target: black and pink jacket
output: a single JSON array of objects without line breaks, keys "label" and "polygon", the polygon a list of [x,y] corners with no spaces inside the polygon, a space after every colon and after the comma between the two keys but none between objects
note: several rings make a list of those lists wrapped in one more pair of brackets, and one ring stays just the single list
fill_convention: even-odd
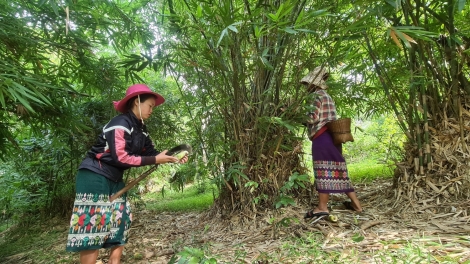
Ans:
[{"label": "black and pink jacket", "polygon": [[128,113],[122,114],[115,117],[107,124],[103,128],[103,130],[94,146],[88,151],[85,158],[78,169],[87,169],[104,176],[109,179],[116,182],[122,181],[124,171],[131,167],[137,167],[147,165],[155,164],[155,157],[159,152],[155,150],[152,142],[146,130],[146,126],[130,111]]}]

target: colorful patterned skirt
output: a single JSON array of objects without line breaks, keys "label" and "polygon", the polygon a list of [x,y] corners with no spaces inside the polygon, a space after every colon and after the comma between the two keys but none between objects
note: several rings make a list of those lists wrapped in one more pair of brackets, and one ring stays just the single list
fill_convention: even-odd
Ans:
[{"label": "colorful patterned skirt", "polygon": [[124,182],[113,182],[105,177],[85,169],[79,169],[76,178],[76,195],[71,218],[66,250],[74,252],[79,251],[113,247],[126,244],[128,237],[128,233],[132,220],[132,216],[129,203],[126,198],[125,194],[118,198],[112,202],[109,201],[109,197],[124,187]]},{"label": "colorful patterned skirt", "polygon": [[354,189],[348,175],[347,165],[343,156],[342,155],[342,150],[341,145],[337,146],[334,145],[332,137],[328,130],[312,140],[312,145],[313,165],[315,180],[315,184],[316,188],[319,193],[342,193],[353,192]]}]

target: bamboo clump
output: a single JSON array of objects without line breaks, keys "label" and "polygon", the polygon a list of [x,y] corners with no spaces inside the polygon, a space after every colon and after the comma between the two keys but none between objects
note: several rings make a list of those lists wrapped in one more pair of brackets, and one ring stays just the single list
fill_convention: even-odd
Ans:
[{"label": "bamboo clump", "polygon": [[[427,156],[425,160],[427,168],[426,173],[423,173],[420,157],[417,157],[398,164],[397,174],[396,191],[396,197],[397,201],[403,199],[403,195],[412,200],[419,201],[432,198],[437,204],[447,201],[465,199],[469,197],[468,191],[470,187],[470,152],[467,146],[470,142],[470,111],[465,109],[470,109],[470,105],[461,108],[462,114],[459,119],[449,118],[444,118],[440,124],[433,128],[426,125],[424,129],[429,131],[429,140],[431,144],[422,146],[425,154]],[[415,153],[419,156],[420,152],[415,148],[411,148],[407,152]]]}]

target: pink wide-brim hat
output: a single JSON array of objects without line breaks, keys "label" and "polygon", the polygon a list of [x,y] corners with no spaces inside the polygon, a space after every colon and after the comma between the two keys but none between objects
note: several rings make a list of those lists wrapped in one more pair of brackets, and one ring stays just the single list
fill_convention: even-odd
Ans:
[{"label": "pink wide-brim hat", "polygon": [[113,101],[114,108],[118,111],[122,113],[124,113],[127,111],[126,106],[127,102],[132,98],[138,95],[145,94],[151,94],[155,96],[156,102],[155,106],[157,106],[163,103],[164,103],[165,99],[159,94],[155,92],[151,91],[151,90],[147,85],[143,84],[134,84],[127,89],[125,97],[122,100],[118,101]]}]

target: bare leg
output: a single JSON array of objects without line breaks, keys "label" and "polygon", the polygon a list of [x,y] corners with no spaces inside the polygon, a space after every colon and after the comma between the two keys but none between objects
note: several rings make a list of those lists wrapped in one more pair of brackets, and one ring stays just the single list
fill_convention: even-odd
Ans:
[{"label": "bare leg", "polygon": [[354,209],[358,212],[362,212],[362,207],[357,197],[355,192],[349,192],[345,194],[351,199],[351,204]]},{"label": "bare leg", "polygon": [[80,263],[83,264],[95,264],[98,256],[99,250],[86,250],[80,252]]},{"label": "bare leg", "polygon": [[327,193],[319,193],[319,203],[317,207],[313,210],[315,212],[313,213],[322,212],[329,212],[327,205],[329,198],[329,194]]},{"label": "bare leg", "polygon": [[116,246],[111,249],[109,260],[108,264],[120,264],[121,262],[121,257],[124,247],[125,246]]}]

